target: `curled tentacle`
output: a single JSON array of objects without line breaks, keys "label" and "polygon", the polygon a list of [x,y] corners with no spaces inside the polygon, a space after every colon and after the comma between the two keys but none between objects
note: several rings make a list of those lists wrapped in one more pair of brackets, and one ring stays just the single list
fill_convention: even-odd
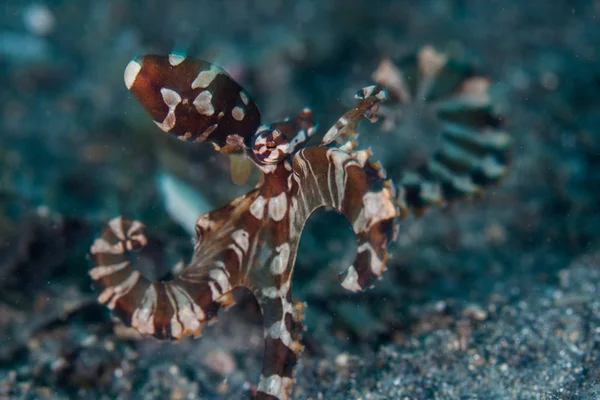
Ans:
[{"label": "curled tentacle", "polygon": [[[225,287],[209,275],[202,279],[190,280],[179,278],[169,281],[150,281],[132,266],[131,261],[136,252],[144,248],[148,242],[143,223],[119,217],[109,221],[101,236],[97,238],[91,248],[91,255],[94,265],[89,274],[100,294],[98,300],[116,313],[125,324],[134,328],[144,335],[151,335],[159,339],[179,339],[187,335],[198,336],[205,322],[215,318],[220,307],[232,305],[232,299]],[[219,291],[217,296],[214,291]]]},{"label": "curled tentacle", "polygon": [[334,208],[346,216],[352,226],[357,238],[357,255],[355,261],[340,278],[344,287],[352,291],[359,291],[370,287],[374,279],[381,276],[389,256],[387,248],[390,242],[394,239],[398,229],[398,211],[394,203],[394,187],[390,180],[385,179],[385,173],[379,164],[369,161],[370,150],[363,150],[350,153],[335,148],[313,147],[299,151],[293,159],[294,169],[294,178],[298,185],[297,205],[292,204],[292,211],[300,214],[299,221],[304,221],[317,207],[326,206]]},{"label": "curled tentacle", "polygon": [[395,64],[385,58],[373,75],[374,81],[387,89],[390,95],[390,101],[379,108],[376,114],[382,118],[383,131],[411,132],[420,126],[411,125],[419,120],[414,116],[432,119],[420,122],[428,129],[434,128],[432,132],[422,132],[423,135],[430,135],[435,142],[431,156],[413,170],[406,172],[396,180],[398,188],[398,203],[405,216],[409,209],[420,215],[429,206],[444,205],[456,199],[469,195],[481,193],[486,187],[497,182],[507,173],[511,138],[502,128],[502,119],[496,115],[489,94],[490,79],[477,74],[472,64],[454,59],[436,51],[431,47],[424,47],[415,55]]},{"label": "curled tentacle", "polygon": [[162,130],[172,134],[181,140],[199,142],[207,141],[213,143],[216,149],[225,153],[243,149],[260,124],[260,113],[257,106],[244,89],[221,68],[208,62],[172,54],[168,56],[148,55],[131,61],[126,68],[124,77],[127,88],[132,92]]}]

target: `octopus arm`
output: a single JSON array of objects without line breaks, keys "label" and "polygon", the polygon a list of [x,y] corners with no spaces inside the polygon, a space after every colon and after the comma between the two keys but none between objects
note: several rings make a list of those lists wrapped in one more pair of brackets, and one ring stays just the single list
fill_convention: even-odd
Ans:
[{"label": "octopus arm", "polygon": [[369,160],[371,154],[369,150],[349,152],[335,148],[314,147],[301,150],[293,159],[294,178],[298,187],[291,209],[297,208],[298,217],[297,224],[303,224],[314,210],[323,206],[332,207],[345,216],[351,224],[357,240],[357,254],[355,260],[340,277],[342,286],[351,291],[359,291],[370,287],[375,279],[381,276],[389,257],[388,246],[395,238],[398,228],[398,218],[399,213],[394,201],[394,187],[391,181],[386,179],[384,171],[378,163]]},{"label": "octopus arm", "polygon": [[389,92],[389,100],[376,112],[390,131],[401,133],[403,129],[401,116],[403,107],[411,103],[419,103],[435,115],[438,127],[436,132],[422,132],[439,138],[439,145],[422,164],[403,172],[395,181],[398,187],[397,201],[403,216],[413,213],[420,216],[428,207],[443,206],[467,196],[481,194],[484,190],[500,181],[508,172],[512,138],[503,128],[503,118],[496,114],[490,92],[491,83],[488,78],[479,74],[473,63],[452,57],[437,51],[432,46],[425,46],[414,55],[395,63],[388,59],[383,59],[372,77],[377,84]]},{"label": "octopus arm", "polygon": [[94,266],[89,272],[99,293],[98,300],[116,313],[124,323],[145,335],[151,335],[159,339],[177,340],[187,335],[199,336],[205,323],[215,319],[219,310],[234,305],[232,290],[242,285],[243,277],[242,269],[247,259],[249,232],[243,229],[236,229],[248,208],[254,192],[239,198],[222,208],[199,217],[196,224],[197,238],[192,261],[177,278],[167,281],[151,281],[132,265],[132,261],[145,259],[138,256],[140,251],[147,250],[154,244],[152,238],[146,235],[145,227],[141,222],[118,217],[110,221],[91,247],[91,257]]},{"label": "octopus arm", "polygon": [[327,131],[322,140],[321,145],[331,145],[335,143],[337,147],[347,150],[352,150],[356,143],[356,139],[358,135],[356,131],[356,125],[361,119],[366,118],[373,122],[377,120],[376,113],[381,102],[385,101],[388,97],[387,90],[378,85],[374,85],[363,88],[355,94],[355,98],[358,102],[356,106],[351,109],[341,116],[331,128]]}]

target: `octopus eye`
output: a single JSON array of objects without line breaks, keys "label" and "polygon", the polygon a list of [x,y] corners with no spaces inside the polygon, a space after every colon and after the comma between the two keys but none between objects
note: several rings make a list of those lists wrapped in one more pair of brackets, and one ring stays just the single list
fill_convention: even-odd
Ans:
[{"label": "octopus eye", "polygon": [[278,164],[282,159],[288,155],[286,147],[287,142],[280,132],[271,128],[265,128],[258,132],[255,136],[251,145],[252,155],[255,161],[262,165],[269,164]]}]

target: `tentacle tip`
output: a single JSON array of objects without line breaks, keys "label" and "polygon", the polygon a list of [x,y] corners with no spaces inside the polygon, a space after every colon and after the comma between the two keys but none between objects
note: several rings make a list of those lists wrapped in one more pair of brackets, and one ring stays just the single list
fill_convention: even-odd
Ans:
[{"label": "tentacle tip", "polygon": [[371,85],[363,88],[358,91],[354,96],[355,100],[363,100],[371,96],[376,88],[376,85]]},{"label": "tentacle tip", "polygon": [[363,289],[359,282],[359,277],[355,267],[351,265],[346,272],[338,275],[338,279],[340,280],[342,287],[352,292],[358,292],[363,290]]},{"label": "tentacle tip", "polygon": [[388,93],[387,89],[381,86],[377,85],[371,85],[366,87],[365,87],[360,90],[355,94],[354,99],[360,101],[372,96],[374,96],[380,101],[384,101],[388,99]]}]

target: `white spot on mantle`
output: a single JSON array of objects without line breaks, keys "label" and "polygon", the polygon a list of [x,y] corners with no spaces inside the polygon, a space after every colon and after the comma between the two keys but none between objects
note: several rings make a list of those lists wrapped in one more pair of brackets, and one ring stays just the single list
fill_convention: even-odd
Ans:
[{"label": "white spot on mantle", "polygon": [[125,70],[124,75],[124,80],[127,88],[130,89],[133,85],[140,70],[141,70],[142,66],[140,63],[135,60],[131,60],[128,64]]},{"label": "white spot on mantle", "polygon": [[184,61],[186,57],[182,55],[178,54],[169,54],[168,59],[169,59],[169,63],[173,66],[176,66],[180,64]]},{"label": "white spot on mantle", "polygon": [[237,106],[233,108],[231,113],[232,113],[233,118],[238,121],[242,121],[244,119],[245,115],[244,109],[238,106]]},{"label": "white spot on mantle", "polygon": [[210,91],[206,90],[201,92],[200,92],[193,102],[193,104],[196,108],[199,113],[205,115],[210,116],[214,114],[214,108],[212,104],[212,95]]},{"label": "white spot on mantle", "polygon": [[217,66],[211,65],[210,69],[201,71],[192,83],[191,85],[192,89],[201,88],[203,89],[209,86],[218,74],[222,72]]}]

